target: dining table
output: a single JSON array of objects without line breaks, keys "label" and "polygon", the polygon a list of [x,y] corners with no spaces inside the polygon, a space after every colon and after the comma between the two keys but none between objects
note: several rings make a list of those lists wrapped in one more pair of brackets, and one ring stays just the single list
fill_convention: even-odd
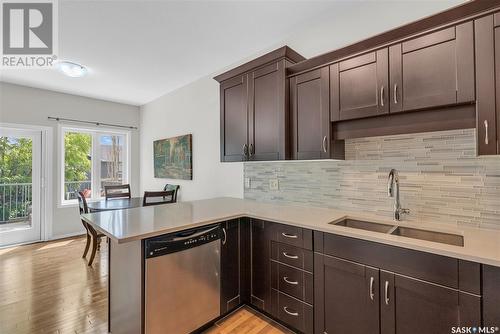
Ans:
[{"label": "dining table", "polygon": [[[104,199],[93,201],[89,201],[87,204],[88,208],[91,213],[106,211],[115,210],[119,210],[135,208],[143,206],[143,197],[133,197],[129,198]],[[156,201],[158,204],[163,203],[167,204],[164,199],[160,197],[161,198],[149,198],[148,201],[149,204],[154,204]]]}]

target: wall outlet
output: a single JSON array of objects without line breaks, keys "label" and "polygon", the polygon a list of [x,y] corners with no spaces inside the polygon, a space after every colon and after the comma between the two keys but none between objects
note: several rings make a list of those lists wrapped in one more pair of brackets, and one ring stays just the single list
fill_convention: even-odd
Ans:
[{"label": "wall outlet", "polygon": [[244,180],[244,185],[245,189],[250,189],[251,185],[251,179],[249,177],[245,177]]},{"label": "wall outlet", "polygon": [[269,189],[272,191],[278,191],[279,189],[279,180],[277,179],[270,179],[269,182]]}]

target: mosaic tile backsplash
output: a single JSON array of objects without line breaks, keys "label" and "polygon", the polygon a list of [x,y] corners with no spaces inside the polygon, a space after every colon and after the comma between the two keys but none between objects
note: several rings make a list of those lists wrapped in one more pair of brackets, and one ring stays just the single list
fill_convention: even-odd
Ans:
[{"label": "mosaic tile backsplash", "polygon": [[[500,156],[476,157],[475,129],[468,129],[417,134],[376,137],[350,140],[346,142],[346,161],[297,161],[275,162],[250,162],[244,164],[244,178],[250,178],[250,188],[245,187],[244,198],[261,201],[280,202],[319,207],[326,207],[361,213],[368,213],[383,217],[392,217],[394,199],[387,196],[387,178],[391,168],[398,169],[400,176],[400,186],[402,207],[411,209],[411,214],[403,219],[412,222],[426,221],[500,229]],[[279,179],[279,190],[270,190],[270,181]]]}]

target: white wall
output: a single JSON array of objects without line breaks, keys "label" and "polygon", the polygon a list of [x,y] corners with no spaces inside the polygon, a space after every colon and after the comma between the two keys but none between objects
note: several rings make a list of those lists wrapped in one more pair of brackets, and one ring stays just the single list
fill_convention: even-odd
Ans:
[{"label": "white wall", "polygon": [[[224,196],[243,197],[243,182],[242,163],[221,163],[219,149],[219,84],[210,78],[204,78],[164,96],[142,107],[140,112],[141,136],[140,142],[141,180],[141,190],[161,190],[166,183],[173,183],[181,186],[178,200],[182,201]],[[193,180],[155,179],[153,172],[153,140],[177,136],[190,133],[193,135]]]},{"label": "white wall", "polygon": [[[58,207],[58,189],[59,185],[58,164],[58,139],[57,122],[49,121],[47,117],[52,116],[122,124],[139,126],[139,107],[132,106],[49,91],[4,83],[0,81],[0,123],[11,123],[50,127],[53,133],[53,144],[47,149],[51,150],[53,160],[51,173],[52,181],[53,206],[52,211],[52,238],[56,238],[74,234],[84,231],[80,221],[77,207]],[[140,165],[138,160],[139,140],[139,130],[131,131],[131,169],[129,174],[131,183],[131,188],[135,195],[139,194],[139,171]]]},{"label": "white wall", "polygon": [[[182,185],[179,200],[189,200],[221,196],[243,197],[243,163],[220,163],[219,143],[220,139],[219,108],[219,85],[210,75],[177,90],[169,93],[141,107],[141,136],[140,140],[141,174],[141,191],[161,189],[165,183],[173,183]],[[306,57],[311,57],[357,41],[458,4],[464,0],[443,1],[376,1],[363,3],[363,11],[358,11],[356,6],[349,2],[339,3],[339,11],[334,13],[323,13],[312,22],[301,24],[296,31],[291,31],[288,39],[277,42],[259,54],[263,54],[282,45],[287,44]],[[160,179],[154,179],[152,156],[152,142],[158,139],[171,137],[189,133],[193,133],[193,181]],[[228,64],[227,69],[220,69],[219,73],[254,58],[259,55],[250,55],[237,64]]]}]

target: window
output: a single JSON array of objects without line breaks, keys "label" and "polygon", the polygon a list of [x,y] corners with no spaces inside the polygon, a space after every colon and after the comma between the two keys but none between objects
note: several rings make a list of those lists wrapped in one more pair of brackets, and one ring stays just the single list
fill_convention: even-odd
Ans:
[{"label": "window", "polygon": [[61,204],[76,203],[76,191],[82,191],[88,199],[98,199],[104,197],[104,187],[108,185],[118,185],[128,183],[128,132],[118,132],[89,129],[61,127],[62,150],[61,157]]}]

